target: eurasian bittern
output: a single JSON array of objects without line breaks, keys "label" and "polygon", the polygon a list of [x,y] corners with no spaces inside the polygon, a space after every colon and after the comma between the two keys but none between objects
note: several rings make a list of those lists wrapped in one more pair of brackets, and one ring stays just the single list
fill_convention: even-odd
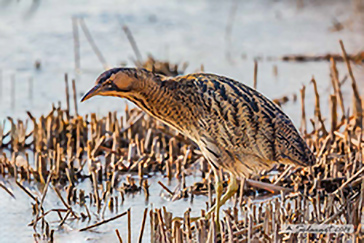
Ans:
[{"label": "eurasian bittern", "polygon": [[[289,118],[277,105],[257,91],[241,83],[225,77],[212,74],[200,73],[171,78],[156,74],[145,69],[123,68],[114,68],[103,73],[98,78],[95,85],[80,101],[84,101],[96,95],[121,97],[130,100],[151,116],[174,128],[194,141],[200,148],[204,156],[215,170],[216,180],[216,218],[218,223],[219,208],[238,190],[237,177],[250,175],[270,168],[275,163],[292,164],[302,166],[313,165],[315,157],[297,131]],[[230,173],[230,182],[226,193],[222,196],[223,189],[221,179],[218,172],[221,168]]]}]

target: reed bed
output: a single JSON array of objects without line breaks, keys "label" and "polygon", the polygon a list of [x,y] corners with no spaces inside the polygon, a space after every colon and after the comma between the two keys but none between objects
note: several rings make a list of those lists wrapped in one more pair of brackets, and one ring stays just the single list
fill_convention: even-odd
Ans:
[{"label": "reed bed", "polygon": [[[29,111],[27,120],[14,120],[9,116],[6,121],[11,127],[6,132],[4,124],[0,124],[0,172],[4,178],[12,179],[32,200],[33,218],[29,225],[34,228],[34,238],[53,242],[55,230],[72,220],[90,220],[89,225],[78,231],[86,231],[124,216],[128,217],[128,242],[131,242],[131,209],[106,219],[103,216],[106,210],[114,211],[125,199],[125,194],[138,192],[144,194],[146,200],[150,196],[148,178],[161,175],[170,179],[176,178],[181,182],[177,188],[171,189],[159,181],[161,187],[172,201],[187,198],[193,200],[196,195],[206,195],[206,208],[201,210],[201,219],[191,218],[191,209],[187,209],[183,215],[174,215],[165,208],[145,209],[137,241],[142,242],[146,223],[151,227],[151,242],[311,242],[363,242],[362,217],[364,199],[363,132],[363,103],[342,42],[343,59],[347,65],[353,93],[353,104],[344,104],[335,58],[331,57],[332,93],[330,97],[330,114],[328,118],[323,117],[320,107],[320,98],[314,78],[310,87],[303,87],[300,91],[302,121],[300,129],[309,146],[317,155],[317,163],[309,168],[296,168],[291,166],[277,165],[270,170],[240,181],[240,188],[232,200],[233,206],[222,211],[219,231],[214,221],[214,215],[208,219],[203,216],[214,203],[214,176],[211,168],[196,145],[185,137],[137,109],[126,106],[123,116],[111,111],[103,118],[93,113],[81,116],[77,108],[76,85],[72,82],[73,97],[69,91],[69,80],[65,75],[66,109],[59,103],[47,114],[36,119]],[[354,233],[325,233],[319,234],[299,233],[295,234],[282,231],[284,224],[354,224]],[[150,57],[147,61],[139,65],[167,75],[178,75],[186,68],[157,61]],[[307,122],[305,107],[305,93],[310,88],[315,94],[315,115]],[[44,205],[49,190],[53,190],[62,202],[62,207],[45,210]],[[184,178],[197,172],[201,175],[201,181],[188,186]],[[42,185],[41,196],[36,196],[25,184],[36,183]],[[58,227],[52,227],[46,218],[50,213],[59,215]],[[85,180],[90,180],[93,186],[92,191],[79,190],[78,185]],[[271,190],[256,190],[254,186],[258,182],[271,183]],[[120,233],[116,228],[115,239],[122,242]],[[96,222],[90,221],[94,214],[102,217]],[[0,185],[12,197],[12,192],[4,185]],[[229,174],[224,174],[226,188]],[[121,177],[126,177],[126,182],[121,183]],[[84,210],[74,210],[78,206]],[[71,111],[72,96],[74,105]]]}]

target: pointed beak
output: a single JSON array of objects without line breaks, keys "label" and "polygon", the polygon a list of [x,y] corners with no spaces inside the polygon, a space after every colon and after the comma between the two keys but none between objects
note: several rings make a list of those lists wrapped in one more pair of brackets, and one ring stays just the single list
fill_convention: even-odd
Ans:
[{"label": "pointed beak", "polygon": [[83,102],[98,94],[98,93],[100,86],[101,85],[95,85],[92,89],[87,92],[82,98],[80,102]]}]

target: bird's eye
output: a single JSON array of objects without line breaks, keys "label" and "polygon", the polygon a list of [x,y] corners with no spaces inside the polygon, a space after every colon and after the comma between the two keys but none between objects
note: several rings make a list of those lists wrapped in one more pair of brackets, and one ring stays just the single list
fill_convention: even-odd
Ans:
[{"label": "bird's eye", "polygon": [[104,82],[103,86],[110,89],[112,88],[112,83],[109,79],[108,81]]}]

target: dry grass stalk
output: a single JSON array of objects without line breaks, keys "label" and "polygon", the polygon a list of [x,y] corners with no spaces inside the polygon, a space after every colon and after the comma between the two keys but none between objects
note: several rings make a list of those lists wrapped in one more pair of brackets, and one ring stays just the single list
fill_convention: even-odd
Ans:
[{"label": "dry grass stalk", "polygon": [[122,243],[123,242],[120,234],[118,229],[115,230],[115,231],[119,241],[119,243]]},{"label": "dry grass stalk", "polygon": [[342,40],[340,40],[340,44],[342,51],[344,60],[347,66],[348,70],[352,83],[351,83],[353,91],[354,96],[353,99],[354,107],[354,112],[356,119],[356,126],[358,126],[362,128],[363,122],[363,117],[362,119],[363,114],[362,103],[358,88],[356,82],[354,75],[352,71],[350,63],[346,52]]},{"label": "dry grass stalk", "polygon": [[127,214],[127,212],[124,212],[120,214],[108,219],[100,221],[100,222],[94,224],[80,229],[79,231],[85,231],[99,226],[114,220],[119,218]]},{"label": "dry grass stalk", "polygon": [[142,241],[144,230],[147,216],[148,210],[148,208],[145,208],[143,216],[143,218],[141,227],[138,239],[138,242],[141,243]]},{"label": "dry grass stalk", "polygon": [[254,81],[253,85],[254,89],[257,89],[257,77],[258,67],[258,63],[255,59],[254,64]]}]

